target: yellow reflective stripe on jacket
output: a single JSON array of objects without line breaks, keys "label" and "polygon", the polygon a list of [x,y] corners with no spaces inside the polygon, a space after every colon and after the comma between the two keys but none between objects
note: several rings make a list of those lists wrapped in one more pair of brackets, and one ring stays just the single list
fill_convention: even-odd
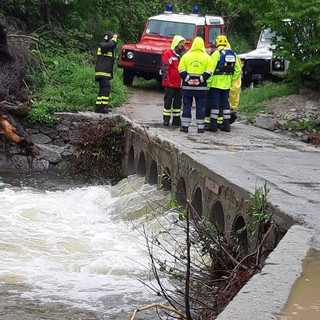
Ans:
[{"label": "yellow reflective stripe on jacket", "polygon": [[111,73],[105,72],[95,72],[95,76],[104,76],[111,77]]},{"label": "yellow reflective stripe on jacket", "polygon": [[101,55],[109,57],[113,57],[113,55],[111,51],[108,52],[104,54],[101,53],[101,48],[99,47],[97,51],[97,55]]}]

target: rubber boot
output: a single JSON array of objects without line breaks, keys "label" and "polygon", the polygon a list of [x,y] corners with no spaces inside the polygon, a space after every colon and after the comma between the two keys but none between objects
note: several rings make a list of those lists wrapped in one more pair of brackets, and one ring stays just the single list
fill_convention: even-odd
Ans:
[{"label": "rubber boot", "polygon": [[210,127],[210,131],[215,132],[219,131],[218,130],[218,128],[217,119],[215,119],[211,118]]},{"label": "rubber boot", "polygon": [[102,105],[96,105],[95,108],[95,113],[100,113],[105,114],[111,111],[111,109],[107,107],[105,107]]},{"label": "rubber boot", "polygon": [[237,113],[235,112],[231,112],[231,116],[230,123],[231,124],[235,122],[237,118]]},{"label": "rubber boot", "polygon": [[180,129],[181,133],[182,132],[188,133],[188,127],[182,126]]},{"label": "rubber boot", "polygon": [[174,126],[181,126],[181,121],[180,117],[173,117],[172,124]]},{"label": "rubber boot", "polygon": [[221,130],[221,131],[228,132],[230,132],[230,119],[225,119],[223,120],[223,124]]},{"label": "rubber boot", "polygon": [[223,122],[224,120],[222,116],[219,116],[217,120],[217,125],[219,130],[220,128],[220,131],[223,125]]},{"label": "rubber boot", "polygon": [[169,126],[170,118],[169,116],[163,116],[163,125],[165,126]]},{"label": "rubber boot", "polygon": [[205,117],[204,123],[205,121],[204,130],[206,131],[210,131],[210,126],[211,118],[209,117]]}]

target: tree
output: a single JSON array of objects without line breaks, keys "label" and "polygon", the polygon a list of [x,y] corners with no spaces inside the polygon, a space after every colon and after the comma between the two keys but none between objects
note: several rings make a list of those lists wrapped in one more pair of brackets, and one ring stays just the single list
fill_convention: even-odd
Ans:
[{"label": "tree", "polygon": [[290,5],[285,0],[267,0],[263,2],[257,2],[253,0],[249,0],[239,4],[240,9],[245,13],[250,14],[256,18],[256,25],[261,28],[267,26],[277,33],[278,37],[276,43],[276,53],[290,61],[289,78],[300,86],[304,86],[319,90],[320,84],[320,45],[319,26],[320,0],[312,0],[308,2],[297,0],[290,1]]}]

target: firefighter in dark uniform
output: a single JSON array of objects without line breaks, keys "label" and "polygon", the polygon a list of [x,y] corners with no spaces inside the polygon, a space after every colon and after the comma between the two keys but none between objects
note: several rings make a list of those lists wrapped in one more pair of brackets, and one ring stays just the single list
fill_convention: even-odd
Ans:
[{"label": "firefighter in dark uniform", "polygon": [[99,82],[99,91],[95,106],[95,113],[107,113],[111,111],[109,104],[109,99],[111,88],[110,80],[113,79],[113,69],[115,58],[115,50],[117,43],[117,36],[114,32],[108,31],[105,35],[104,40],[98,48],[97,52],[97,56],[95,68],[95,81]]}]

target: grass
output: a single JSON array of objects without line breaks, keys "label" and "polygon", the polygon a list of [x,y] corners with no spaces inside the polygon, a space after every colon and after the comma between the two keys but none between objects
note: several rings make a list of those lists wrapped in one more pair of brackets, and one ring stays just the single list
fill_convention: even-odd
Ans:
[{"label": "grass", "polygon": [[[64,56],[48,57],[44,57],[44,62],[47,68],[36,74],[38,83],[37,94],[32,109],[29,115],[29,121],[32,123],[55,123],[55,118],[54,113],[63,111],[67,112],[86,111],[84,110],[93,111],[99,87],[98,83],[94,79],[94,66],[90,60],[91,57],[78,53],[71,53]],[[114,67],[114,78],[111,82],[112,91],[110,97],[110,105],[116,107],[121,105],[127,98],[128,89],[122,83],[122,71]]]},{"label": "grass", "polygon": [[264,111],[262,103],[266,101],[296,93],[297,93],[297,88],[288,83],[266,83],[258,87],[252,88],[245,88],[241,93],[240,103],[239,108],[239,114],[246,116],[249,122],[251,122],[254,116],[263,111]]},{"label": "grass", "polygon": [[[54,124],[55,120],[54,112],[72,112],[88,110],[93,112],[96,97],[98,92],[98,83],[94,81],[94,66],[92,61],[92,57],[87,54],[76,53],[72,52],[63,56],[53,56],[42,57],[46,67],[45,70],[38,70],[33,75],[34,80],[36,80],[37,86],[34,91],[37,93],[34,99],[34,104],[29,116],[29,121],[32,123]],[[267,83],[252,89],[248,88],[242,90],[239,109],[239,115],[243,115],[247,117],[248,121],[252,121],[253,117],[263,110],[262,103],[268,100],[295,93],[296,89],[288,83]],[[114,74],[114,78],[111,82],[112,89],[110,97],[110,105],[117,107],[123,104],[127,99],[129,88],[123,85],[122,78],[122,69],[118,69],[115,63]],[[146,80],[136,77],[133,84],[133,88],[137,87],[145,89],[158,90],[163,90],[160,84],[155,80],[146,81]]]}]

